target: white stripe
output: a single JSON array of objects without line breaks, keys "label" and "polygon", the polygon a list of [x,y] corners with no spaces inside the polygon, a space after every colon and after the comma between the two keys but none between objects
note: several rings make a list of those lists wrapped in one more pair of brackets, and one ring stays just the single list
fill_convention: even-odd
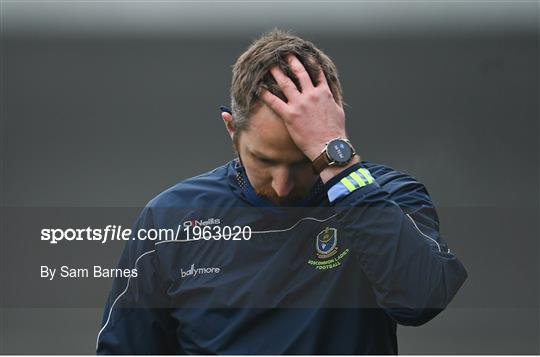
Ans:
[{"label": "white stripe", "polygon": [[[110,320],[113,309],[114,306],[117,302],[126,292],[129,286],[131,275],[128,279],[127,284],[125,288],[121,294],[117,297],[111,306],[109,312],[106,322],[99,332],[97,336],[96,343],[96,352],[97,350],[100,336],[108,324]],[[137,266],[137,264],[140,259],[144,256],[151,253],[155,252],[155,248],[154,250],[148,251],[139,256],[135,262],[135,269]]]},{"label": "white stripe", "polygon": [[409,214],[406,214],[412,222],[416,229],[425,237],[431,240],[437,245],[439,252],[441,252],[441,249],[439,243],[434,239],[423,233],[419,228],[413,219]]},{"label": "white stripe", "polygon": [[258,231],[254,231],[251,233],[258,233],[262,234],[269,233],[274,233],[285,232],[294,229],[301,221],[306,220],[310,220],[318,222],[324,222],[332,218],[337,216],[337,213],[333,215],[324,219],[319,219],[312,217],[305,217],[298,220],[294,225],[289,228],[280,230],[276,230]]}]

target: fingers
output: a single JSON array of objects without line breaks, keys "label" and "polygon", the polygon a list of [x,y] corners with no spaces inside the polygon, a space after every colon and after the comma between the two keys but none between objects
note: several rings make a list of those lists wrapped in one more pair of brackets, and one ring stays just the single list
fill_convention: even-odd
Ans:
[{"label": "fingers", "polygon": [[302,94],[291,79],[277,66],[272,67],[270,71],[276,82],[289,102],[287,103],[267,90],[263,90],[261,94],[261,99],[275,112],[282,117],[287,115],[290,105],[294,98],[306,93],[311,89],[317,88],[326,89],[330,93],[331,93],[323,70],[320,65],[318,67],[319,71],[317,80],[318,86],[314,87],[310,77],[305,68],[297,57],[292,54],[288,54],[286,59],[292,72],[294,73],[298,80],[302,89]]},{"label": "fingers", "polygon": [[309,75],[300,61],[295,55],[289,54],[287,57],[287,61],[293,73],[295,74],[299,81],[303,92],[309,88],[313,88],[313,85]]},{"label": "fingers", "polygon": [[299,94],[299,91],[294,83],[288,76],[284,74],[278,66],[275,66],[270,69],[270,71],[283,93],[287,98],[288,100],[292,100],[295,96]]},{"label": "fingers", "polygon": [[319,73],[317,79],[317,87],[323,86],[324,87],[330,88],[327,82],[324,71],[322,68],[323,67],[318,66],[319,68]]},{"label": "fingers", "polygon": [[319,73],[317,79],[318,83],[316,87],[326,93],[329,97],[333,98],[334,102],[341,108],[343,109],[342,103],[337,101],[328,83],[326,78],[325,73],[322,68],[322,67],[318,66],[319,68]]},{"label": "fingers", "polygon": [[269,91],[265,89],[262,92],[260,97],[267,106],[271,108],[274,112],[278,114],[279,116],[284,117],[287,112],[288,108],[287,104],[278,97],[273,94]]}]

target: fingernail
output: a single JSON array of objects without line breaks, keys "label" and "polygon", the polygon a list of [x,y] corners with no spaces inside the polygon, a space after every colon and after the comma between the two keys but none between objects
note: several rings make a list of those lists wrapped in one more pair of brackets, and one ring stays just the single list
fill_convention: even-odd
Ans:
[{"label": "fingernail", "polygon": [[220,106],[219,108],[221,112],[226,112],[230,114],[232,114],[231,108],[230,110],[228,107],[224,106]]}]

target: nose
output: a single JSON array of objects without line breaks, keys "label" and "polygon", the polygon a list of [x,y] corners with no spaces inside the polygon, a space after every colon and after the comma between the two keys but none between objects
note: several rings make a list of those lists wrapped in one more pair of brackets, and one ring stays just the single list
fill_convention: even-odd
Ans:
[{"label": "nose", "polygon": [[285,197],[290,194],[294,187],[294,181],[290,171],[286,168],[277,168],[273,174],[272,187],[279,198],[280,197]]}]

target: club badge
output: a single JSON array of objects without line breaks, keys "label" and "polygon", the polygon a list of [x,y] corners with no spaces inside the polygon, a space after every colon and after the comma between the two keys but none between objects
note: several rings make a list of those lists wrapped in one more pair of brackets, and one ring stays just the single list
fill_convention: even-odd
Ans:
[{"label": "club badge", "polygon": [[336,253],[338,249],[337,244],[337,231],[335,228],[325,227],[325,229],[318,234],[316,238],[316,247],[317,255],[319,259],[324,259],[328,258],[332,256]]}]

